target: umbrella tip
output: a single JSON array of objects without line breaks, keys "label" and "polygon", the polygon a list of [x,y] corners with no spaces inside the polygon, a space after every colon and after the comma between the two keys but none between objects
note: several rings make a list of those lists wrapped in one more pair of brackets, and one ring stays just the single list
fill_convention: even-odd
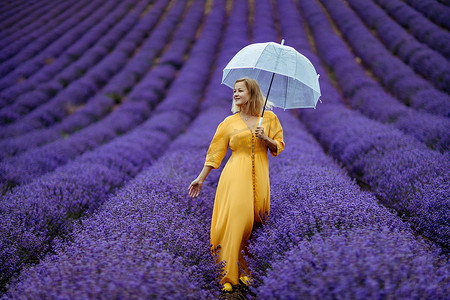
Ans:
[{"label": "umbrella tip", "polygon": [[281,45],[284,45],[285,40],[283,39],[282,38]]}]

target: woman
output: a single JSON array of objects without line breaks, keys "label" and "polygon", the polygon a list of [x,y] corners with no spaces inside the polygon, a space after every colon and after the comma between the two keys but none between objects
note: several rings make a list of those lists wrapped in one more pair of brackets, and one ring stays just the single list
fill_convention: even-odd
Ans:
[{"label": "woman", "polygon": [[245,251],[246,245],[255,224],[263,222],[269,213],[270,205],[270,191],[267,149],[275,157],[284,149],[283,132],[281,125],[276,115],[270,111],[266,111],[261,126],[257,126],[264,104],[264,98],[257,82],[252,79],[244,78],[236,81],[234,86],[232,110],[234,114],[226,118],[218,127],[209,148],[204,166],[200,174],[189,186],[189,196],[194,197],[199,195],[202,185],[212,168],[217,169],[226,154],[228,147],[232,149],[232,154],[221,174],[216,193],[211,226],[211,242],[213,250],[218,248],[219,261],[225,261],[224,276],[221,281],[224,291],[232,291],[232,285],[238,284],[240,279],[244,284],[248,285],[249,278],[245,275],[249,273],[241,251]]}]

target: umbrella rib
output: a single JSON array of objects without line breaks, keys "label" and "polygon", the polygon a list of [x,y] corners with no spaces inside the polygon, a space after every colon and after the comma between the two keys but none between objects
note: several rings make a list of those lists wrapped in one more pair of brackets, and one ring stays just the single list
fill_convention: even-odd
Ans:
[{"label": "umbrella rib", "polygon": [[283,109],[286,109],[287,97],[287,93],[290,81],[289,78],[287,78],[286,83],[285,89],[284,92],[285,93],[284,98],[284,105]]},{"label": "umbrella rib", "polygon": [[[262,56],[263,55],[259,55],[259,56],[253,68],[255,69],[259,62]],[[264,49],[260,52],[263,53],[266,48],[267,48],[268,44],[266,45],[265,45]],[[262,69],[264,68],[259,68]]]}]

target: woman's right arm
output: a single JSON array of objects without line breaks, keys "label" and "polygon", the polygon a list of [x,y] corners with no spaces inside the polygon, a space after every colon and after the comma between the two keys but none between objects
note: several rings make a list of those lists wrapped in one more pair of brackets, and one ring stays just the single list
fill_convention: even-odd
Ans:
[{"label": "woman's right arm", "polygon": [[190,198],[191,197],[196,197],[198,196],[200,192],[204,181],[210,172],[213,167],[208,165],[205,165],[202,170],[201,172],[195,180],[191,182],[191,183],[188,189]]},{"label": "woman's right arm", "polygon": [[204,181],[210,172],[213,168],[217,169],[221,163],[222,160],[226,154],[228,146],[228,141],[229,139],[226,133],[224,122],[219,124],[219,125],[209,147],[206,157],[205,163],[203,168],[201,172],[196,179],[192,181],[188,189],[189,191],[189,196],[193,197],[197,197],[201,190]]}]

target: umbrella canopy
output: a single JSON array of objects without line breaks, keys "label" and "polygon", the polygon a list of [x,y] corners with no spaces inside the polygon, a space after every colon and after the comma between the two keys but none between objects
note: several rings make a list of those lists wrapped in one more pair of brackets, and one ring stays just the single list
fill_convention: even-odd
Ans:
[{"label": "umbrella canopy", "polygon": [[243,77],[247,77],[257,80],[263,93],[267,95],[266,99],[270,97],[270,101],[276,106],[284,109],[301,108],[315,108],[318,100],[321,94],[318,80],[319,76],[311,62],[303,55],[297,52],[294,48],[284,45],[284,39],[281,44],[272,42],[251,44],[243,48],[232,58],[223,71],[222,83],[234,89],[235,80]]}]

